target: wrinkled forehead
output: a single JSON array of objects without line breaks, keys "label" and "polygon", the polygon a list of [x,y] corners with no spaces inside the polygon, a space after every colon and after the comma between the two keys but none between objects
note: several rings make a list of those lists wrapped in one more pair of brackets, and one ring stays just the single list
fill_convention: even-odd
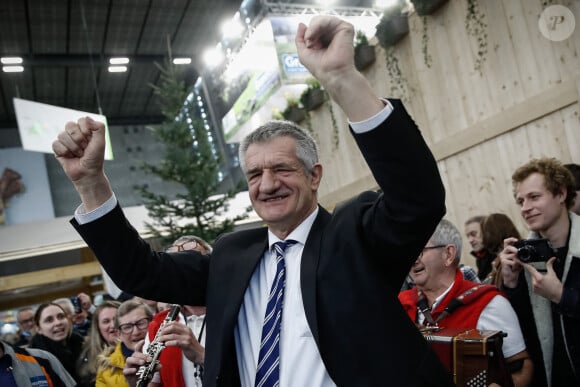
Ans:
[{"label": "wrinkled forehead", "polygon": [[264,142],[254,143],[249,146],[245,154],[246,170],[269,168],[284,163],[294,163],[298,161],[296,150],[296,144],[294,139],[290,137],[285,136],[283,137],[278,137]]},{"label": "wrinkled forehead", "polygon": [[143,309],[142,307],[138,307],[123,315],[118,317],[119,323],[122,324],[127,322],[131,322],[139,320],[143,318],[147,318],[148,317],[146,313]]}]

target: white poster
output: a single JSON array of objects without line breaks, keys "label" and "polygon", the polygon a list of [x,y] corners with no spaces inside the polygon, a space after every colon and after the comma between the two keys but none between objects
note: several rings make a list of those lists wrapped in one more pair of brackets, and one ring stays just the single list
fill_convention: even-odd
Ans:
[{"label": "white poster", "polygon": [[103,122],[106,130],[105,134],[106,138],[105,157],[106,160],[113,160],[113,155],[106,116],[46,104],[17,98],[14,98],[14,106],[22,145],[25,150],[47,153],[52,153],[52,144],[60,132],[64,129],[67,122],[72,121],[76,122],[80,118],[88,116],[96,121]]}]

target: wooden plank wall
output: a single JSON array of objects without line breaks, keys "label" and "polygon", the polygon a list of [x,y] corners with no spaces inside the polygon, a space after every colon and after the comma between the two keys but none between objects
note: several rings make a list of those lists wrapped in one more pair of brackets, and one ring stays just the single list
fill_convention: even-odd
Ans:
[{"label": "wooden plank wall", "polygon": [[[437,13],[426,18],[429,36],[427,48],[431,58],[431,67],[425,64],[422,42],[423,19],[415,14],[409,16],[410,34],[398,43],[393,52],[403,76],[404,93],[390,95],[393,80],[388,78],[385,50],[376,46],[377,62],[364,72],[379,95],[403,98],[409,111],[419,125],[437,160],[447,192],[447,218],[463,229],[463,222],[472,215],[502,212],[509,215],[524,235],[527,231],[512,197],[511,174],[518,166],[535,157],[556,157],[563,161],[580,163],[580,118],[579,109],[580,69],[580,1],[502,0],[478,0],[487,27],[487,55],[480,72],[474,69],[477,49],[476,39],[466,33],[465,22],[467,0],[449,0]],[[320,194],[321,203],[330,208],[363,189],[374,189],[376,185],[346,129],[346,118],[336,105],[333,110],[340,131],[338,149],[332,145],[332,127],[328,106],[311,113],[311,124],[321,145],[321,159],[325,168]],[[561,42],[549,41],[539,32],[538,21],[545,3],[562,4],[572,11],[576,20],[576,27],[571,37]],[[467,245],[462,256],[466,264],[474,264]]]}]

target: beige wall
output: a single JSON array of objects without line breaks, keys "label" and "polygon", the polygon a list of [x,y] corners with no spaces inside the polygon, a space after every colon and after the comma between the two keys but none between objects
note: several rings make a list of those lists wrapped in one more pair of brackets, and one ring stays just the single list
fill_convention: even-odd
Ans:
[{"label": "beige wall", "polygon": [[[565,162],[580,162],[580,117],[579,110],[580,58],[580,1],[557,1],[572,11],[577,22],[573,36],[561,42],[553,42],[543,37],[538,29],[538,20],[543,8],[541,0],[490,0],[478,2],[487,24],[487,54],[480,72],[474,69],[476,46],[476,39],[467,34],[465,28],[466,1],[451,0],[434,15],[427,17],[428,42],[427,47],[432,59],[430,68],[425,65],[422,44],[422,19],[413,13],[409,18],[410,33],[393,50],[403,77],[399,82],[388,78],[384,49],[376,46],[377,62],[364,72],[379,95],[393,97],[401,97],[421,129],[437,160],[447,192],[447,218],[462,228],[465,220],[472,215],[503,212],[509,215],[525,234],[526,229],[512,198],[510,176],[514,169],[534,157],[554,156]],[[338,107],[333,109],[340,130],[338,149],[332,145],[333,132],[328,105],[311,113],[311,124],[321,145],[321,158],[325,167],[325,175],[320,192],[321,203],[331,208],[337,203],[362,190],[377,187],[346,129],[346,119]],[[464,262],[474,264],[467,250],[463,255]],[[394,94],[389,91],[398,85]]]}]

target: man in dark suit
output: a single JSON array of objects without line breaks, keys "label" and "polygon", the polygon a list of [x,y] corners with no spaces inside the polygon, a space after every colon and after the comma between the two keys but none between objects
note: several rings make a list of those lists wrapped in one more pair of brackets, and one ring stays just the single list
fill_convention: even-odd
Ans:
[{"label": "man in dark suit", "polygon": [[207,332],[204,381],[205,386],[251,386],[255,383],[262,328],[270,290],[277,268],[271,245],[282,240],[297,241],[285,251],[286,274],[279,348],[279,366],[275,363],[281,386],[451,386],[450,378],[402,308],[396,297],[405,276],[444,213],[444,190],[435,161],[415,125],[400,102],[379,99],[365,78],[354,68],[353,25],[334,17],[317,15],[308,26],[300,25],[295,39],[300,60],[321,83],[348,118],[353,135],[383,193],[366,192],[337,207],[331,214],[317,204],[317,192],[323,174],[315,143],[308,134],[293,124],[278,121],[264,125],[246,137],[240,146],[240,163],[247,178],[252,205],[268,227],[225,234],[215,242],[211,257],[194,252],[154,253],[126,220],[103,171],[104,126],[87,118],[68,124],[53,145],[54,153],[83,200],[72,223],[95,253],[110,276],[123,289],[141,296],[181,304],[207,305]]}]

